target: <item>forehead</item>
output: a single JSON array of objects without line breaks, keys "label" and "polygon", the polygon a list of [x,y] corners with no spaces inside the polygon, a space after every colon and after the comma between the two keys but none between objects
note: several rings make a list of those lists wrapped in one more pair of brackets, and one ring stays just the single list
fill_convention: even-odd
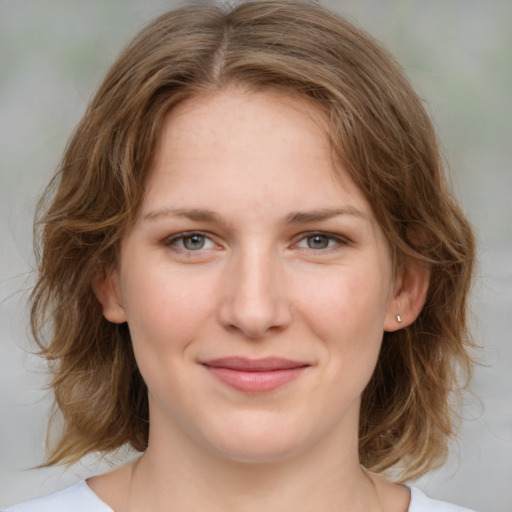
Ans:
[{"label": "forehead", "polygon": [[[328,121],[326,113],[312,100],[275,89],[254,90],[242,85],[233,85],[224,89],[205,92],[191,97],[180,103],[167,114],[160,138],[157,156],[163,156],[171,151],[179,153],[185,142],[187,150],[194,146],[200,148],[210,144],[220,145],[221,150],[242,149],[242,143],[251,149],[250,140],[255,139],[259,142],[288,144],[300,140],[314,145],[319,152],[329,153]],[[233,135],[237,138],[238,145],[233,145]]]},{"label": "forehead", "polygon": [[[282,192],[292,196],[295,192],[297,201],[307,201],[308,193],[315,189],[328,195],[349,195],[361,202],[361,194],[340,163],[333,158],[328,132],[328,123],[326,113],[311,100],[273,90],[255,91],[239,88],[229,89],[195,96],[180,104],[166,116],[146,189],[147,195],[152,196],[161,192],[164,181],[178,188],[186,183],[199,188],[207,184],[219,194],[219,187],[239,182],[247,188],[262,183],[267,189],[282,187]],[[290,183],[290,177],[297,183]]]}]

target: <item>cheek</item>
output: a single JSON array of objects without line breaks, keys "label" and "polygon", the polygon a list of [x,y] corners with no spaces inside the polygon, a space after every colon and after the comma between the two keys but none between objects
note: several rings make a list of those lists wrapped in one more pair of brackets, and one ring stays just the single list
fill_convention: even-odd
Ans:
[{"label": "cheek", "polygon": [[366,272],[360,268],[356,273],[350,269],[334,274],[320,286],[309,288],[312,292],[307,294],[303,293],[303,317],[307,319],[309,329],[322,343],[322,359],[325,366],[325,376],[335,391],[335,408],[341,403],[345,403],[360,395],[370,379],[378,358],[383,337],[385,315],[390,292],[387,282],[380,273],[371,269]]},{"label": "cheek", "polygon": [[139,366],[144,374],[144,367],[149,366],[148,370],[161,366],[169,366],[177,356],[181,357],[189,345],[196,337],[211,315],[213,304],[213,289],[201,276],[184,276],[177,272],[171,272],[163,265],[142,274],[140,278],[132,278],[122,292],[127,301],[125,308],[134,350]]},{"label": "cheek", "polygon": [[321,332],[321,337],[335,342],[341,338],[347,343],[354,342],[361,344],[367,337],[370,342],[374,339],[382,337],[384,322],[390,295],[390,285],[379,272],[361,270],[347,267],[334,272],[315,282],[310,282],[308,286],[302,286],[301,291],[297,291],[302,298],[300,306],[311,327],[317,332]]}]

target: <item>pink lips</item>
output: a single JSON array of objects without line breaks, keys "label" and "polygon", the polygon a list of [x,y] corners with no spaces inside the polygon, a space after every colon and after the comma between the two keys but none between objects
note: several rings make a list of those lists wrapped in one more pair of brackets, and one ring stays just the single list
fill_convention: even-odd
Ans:
[{"label": "pink lips", "polygon": [[274,390],[297,378],[310,365],[307,363],[272,357],[260,359],[250,359],[235,357],[230,357],[206,361],[202,363],[214,376],[227,385],[240,391],[256,393],[259,392],[266,392]]}]

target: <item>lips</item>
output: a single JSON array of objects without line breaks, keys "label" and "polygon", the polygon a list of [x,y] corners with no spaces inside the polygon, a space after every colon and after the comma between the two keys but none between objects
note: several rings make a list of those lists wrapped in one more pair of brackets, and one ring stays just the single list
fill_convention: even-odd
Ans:
[{"label": "lips", "polygon": [[253,393],[270,392],[296,379],[310,366],[308,363],[279,358],[271,357],[259,359],[251,359],[236,357],[230,357],[205,361],[201,363],[212,375],[223,383],[239,391]]}]

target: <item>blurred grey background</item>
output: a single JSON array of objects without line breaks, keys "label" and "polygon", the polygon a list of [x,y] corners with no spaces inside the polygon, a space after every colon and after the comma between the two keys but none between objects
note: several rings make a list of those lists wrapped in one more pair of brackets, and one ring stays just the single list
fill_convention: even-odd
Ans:
[{"label": "blurred grey background", "polygon": [[[327,0],[323,2],[354,21],[383,42],[403,65],[436,121],[450,166],[453,184],[477,230],[480,243],[479,279],[473,294],[475,339],[483,348],[478,356],[486,365],[478,368],[463,413],[465,420],[448,465],[415,483],[430,495],[487,512],[512,512],[512,173],[510,168],[512,160],[512,0]],[[33,266],[31,243],[31,222],[37,198],[56,167],[67,140],[101,78],[122,47],[147,21],[176,4],[168,0],[0,0],[0,487],[0,507],[57,490],[108,466],[90,458],[66,471],[61,468],[29,469],[43,462],[45,427],[50,401],[44,386],[44,367],[31,351],[25,303]]]}]

